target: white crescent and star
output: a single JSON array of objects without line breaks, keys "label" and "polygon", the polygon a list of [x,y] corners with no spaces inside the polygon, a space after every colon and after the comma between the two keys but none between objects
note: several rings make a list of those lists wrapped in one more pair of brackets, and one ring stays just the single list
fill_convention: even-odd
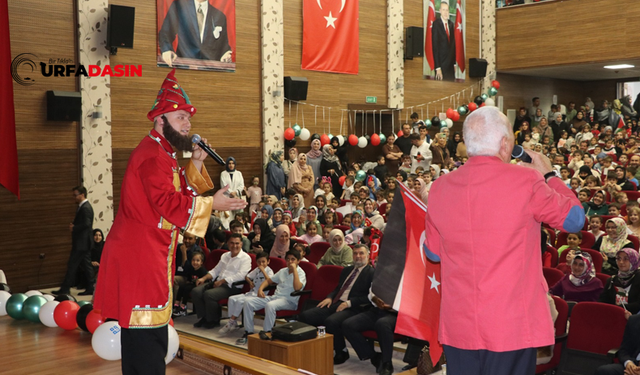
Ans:
[{"label": "white crescent and star", "polygon": [[440,293],[439,292],[438,287],[440,284],[441,283],[437,281],[435,273],[432,274],[434,275],[430,277],[428,276],[429,281],[430,279],[431,285],[430,289],[436,289],[436,292]]},{"label": "white crescent and star", "polygon": [[[337,19],[337,17],[333,17],[332,12],[330,11],[328,16],[324,16],[325,20],[327,21],[326,28],[330,26],[336,29],[335,22]],[[339,12],[340,14],[343,10],[345,6],[346,2],[346,0],[341,0],[341,7]],[[322,7],[321,0],[317,0],[318,5],[321,10],[323,9]]]}]

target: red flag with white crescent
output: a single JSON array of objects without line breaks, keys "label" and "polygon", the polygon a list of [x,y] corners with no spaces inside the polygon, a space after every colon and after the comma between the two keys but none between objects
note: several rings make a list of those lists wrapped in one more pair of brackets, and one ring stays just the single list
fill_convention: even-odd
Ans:
[{"label": "red flag with white crescent", "polygon": [[435,68],[434,61],[432,43],[432,27],[435,20],[435,9],[434,0],[429,0],[429,6],[428,11],[426,28],[425,32],[426,34],[424,39],[425,41],[425,56],[431,71]]},{"label": "red flag with white crescent", "polygon": [[359,21],[358,17],[359,7],[358,0],[303,0],[303,36],[302,69],[338,73],[357,74],[359,61]]},{"label": "red flag with white crescent", "polygon": [[465,72],[465,59],[464,36],[464,16],[461,4],[461,0],[457,0],[457,2],[455,28],[456,57],[456,62],[461,72]]}]

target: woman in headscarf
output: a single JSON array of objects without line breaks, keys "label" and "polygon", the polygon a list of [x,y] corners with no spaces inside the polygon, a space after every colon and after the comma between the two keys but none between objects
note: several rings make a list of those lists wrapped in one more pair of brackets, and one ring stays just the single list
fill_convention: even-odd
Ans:
[{"label": "woman in headscarf", "polygon": [[251,242],[251,252],[258,253],[261,251],[269,252],[273,246],[274,241],[275,237],[274,233],[270,230],[266,220],[262,218],[259,218],[254,221],[253,228],[253,232],[249,233],[248,238]]},{"label": "woman in headscarf", "polygon": [[448,140],[447,143],[447,148],[451,157],[455,156],[457,152],[458,145],[462,140],[462,136],[460,132],[456,131],[457,132],[454,132],[453,138]]},{"label": "woman in headscarf", "polygon": [[408,177],[407,172],[406,172],[402,170],[398,170],[397,174],[396,175],[396,179],[397,181],[406,185],[406,182]]},{"label": "woman in headscarf", "polygon": [[352,250],[345,242],[345,238],[343,232],[339,229],[333,229],[329,234],[329,244],[332,246],[327,250],[323,256],[318,262],[318,268],[324,265],[335,265],[343,267],[349,266],[353,264],[353,254]]},{"label": "woman in headscarf", "polygon": [[274,209],[273,208],[272,222],[271,224],[272,228],[276,229],[279,225],[283,224],[284,216],[284,211],[282,208],[278,207]]},{"label": "woman in headscarf", "polygon": [[321,163],[323,159],[323,152],[321,149],[321,144],[320,140],[316,138],[312,140],[311,145],[311,150],[307,154],[307,163],[312,169],[314,177],[313,176],[312,180],[314,184],[313,189],[317,189],[317,182],[320,178],[322,176],[321,171]]},{"label": "woman in headscarf", "polygon": [[607,234],[600,237],[596,242],[592,248],[595,250],[600,251],[604,259],[602,270],[604,274],[615,275],[618,271],[618,265],[616,259],[616,255],[622,248],[634,248],[633,243],[628,240],[627,226],[623,218],[613,218],[608,220],[605,225],[605,231]]},{"label": "woman in headscarf", "polygon": [[[581,133],[584,126],[588,124],[585,120],[584,117],[584,112],[580,111],[578,111],[575,117],[572,121],[572,126],[574,130],[575,128],[575,133],[573,134],[580,133]],[[578,142],[577,139],[576,142]]]},{"label": "woman in headscarf", "polygon": [[228,157],[226,161],[225,171],[222,171],[220,175],[220,188],[223,188],[229,185],[229,189],[224,194],[233,198],[241,198],[243,192],[245,188],[243,176],[241,172],[236,170],[236,161],[234,157]]},{"label": "woman in headscarf", "polygon": [[608,215],[608,206],[605,201],[605,193],[601,190],[595,192],[593,196],[589,202],[584,202],[583,207],[585,211],[585,216],[602,215]]},{"label": "woman in headscarf", "polygon": [[[292,165],[289,176],[288,186],[294,189],[295,191],[303,196],[305,204],[311,204],[313,197],[313,184],[314,174],[312,168],[307,163],[307,158],[306,154],[302,153],[298,155],[297,161]],[[307,181],[303,181],[304,178]]]},{"label": "woman in headscarf", "polygon": [[575,255],[570,263],[571,272],[565,276],[550,289],[550,293],[560,297],[568,301],[573,301],[578,302],[589,301],[593,302],[597,301],[603,290],[602,282],[595,276],[596,272],[590,255],[585,252],[576,251]]},{"label": "woman in headscarf", "polygon": [[553,139],[556,141],[560,140],[562,132],[565,131],[569,134],[571,131],[570,127],[567,123],[563,121],[563,117],[561,112],[554,112],[552,121],[550,125],[553,131]]},{"label": "woman in headscarf", "polygon": [[317,210],[317,217],[318,221],[322,224],[326,224],[324,222],[324,215],[327,208],[327,201],[325,196],[323,195],[318,195],[315,199],[315,206]]},{"label": "woman in headscarf", "polygon": [[347,165],[348,167],[348,161],[347,146],[344,141],[342,147],[339,140],[337,136],[334,136],[331,140],[330,144],[332,145],[335,151],[335,154],[338,158],[340,162],[341,167],[346,168]]},{"label": "woman in headscarf", "polygon": [[433,155],[431,165],[439,165],[440,167],[444,167],[448,165],[450,159],[450,155],[449,151],[446,146],[447,140],[447,136],[443,133],[438,133],[435,137],[434,142],[431,143],[430,148]]},{"label": "woman in headscarf", "polygon": [[291,245],[289,228],[287,225],[281,224],[276,227],[275,240],[271,249],[269,253],[272,257],[284,258],[286,254],[289,250]]},{"label": "woman in headscarf", "polygon": [[[429,187],[431,187],[422,179],[424,178],[418,178],[415,180],[414,187],[414,193],[420,198],[423,203],[427,204],[428,200]],[[429,176],[430,178],[430,173]]]},{"label": "woman in headscarf", "polygon": [[600,296],[599,302],[614,304],[623,307],[626,311],[627,318],[632,314],[637,314],[640,310],[640,278],[638,268],[640,264],[639,254],[635,249],[626,247],[619,250],[616,254],[616,259],[618,270],[606,283],[603,292]]},{"label": "woman in headscarf", "polygon": [[431,166],[430,164],[430,172],[432,176],[432,181],[435,181],[440,175],[440,167],[437,165],[432,164]]},{"label": "woman in headscarf", "polygon": [[352,214],[351,219],[351,226],[350,224],[351,229],[347,230],[347,235],[345,239],[348,244],[354,244],[359,243],[364,233],[364,216],[363,212],[359,210],[355,210]]},{"label": "woman in headscarf", "polygon": [[542,118],[543,118],[542,109],[538,108],[537,107],[535,115],[531,117],[531,128],[535,127],[539,125]]},{"label": "woman in headscarf", "polygon": [[293,221],[297,220],[300,215],[301,211],[303,208],[304,197],[300,194],[295,194],[291,199],[289,210],[290,210],[292,218]]},{"label": "woman in headscarf", "polygon": [[91,263],[94,268],[94,272],[97,272],[100,265],[100,261],[105,241],[104,240],[104,235],[101,229],[93,229],[93,241],[91,249]]},{"label": "woman in headscarf", "polygon": [[282,163],[282,166],[286,176],[288,177],[290,173],[291,168],[296,161],[297,161],[298,156],[298,152],[297,148],[293,147],[291,148],[290,148],[288,152],[289,158]]},{"label": "woman in headscarf", "polygon": [[332,187],[333,195],[339,197],[342,193],[342,187],[339,182],[339,178],[343,175],[341,168],[340,162],[338,158],[335,154],[335,150],[331,144],[326,144],[322,149],[323,157],[320,166],[320,170],[321,176],[328,177],[331,179],[331,183]]},{"label": "woman in headscarf", "polygon": [[284,156],[282,151],[276,151],[271,153],[269,162],[266,168],[267,181],[266,192],[267,195],[275,195],[279,201],[286,191],[287,184],[286,183],[286,176],[283,167],[283,162]]},{"label": "woman in headscarf", "polygon": [[305,233],[306,231],[306,227],[310,225],[316,225],[317,229],[317,233],[322,233],[322,228],[321,224],[318,219],[318,208],[315,206],[309,206],[306,210],[306,219],[304,228],[301,235]]},{"label": "woman in headscarf", "polygon": [[554,132],[550,125],[549,127],[548,120],[544,117],[542,117],[539,123],[538,127],[540,131],[539,139],[540,143],[544,138],[545,136],[549,136],[549,144],[547,145],[552,145],[554,141]]},{"label": "woman in headscarf", "polygon": [[365,199],[364,204],[365,226],[369,227],[372,226],[379,230],[383,230],[385,226],[384,218],[380,214],[376,209],[375,211],[375,205],[373,199]]}]

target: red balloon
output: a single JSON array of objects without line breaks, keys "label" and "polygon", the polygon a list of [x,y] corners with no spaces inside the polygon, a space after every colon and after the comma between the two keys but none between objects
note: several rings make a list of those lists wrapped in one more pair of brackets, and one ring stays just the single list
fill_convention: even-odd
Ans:
[{"label": "red balloon", "polygon": [[500,87],[500,85],[499,81],[495,80],[494,79],[491,83],[492,87],[496,88],[494,89],[499,89]]},{"label": "red balloon", "polygon": [[54,320],[57,325],[62,328],[66,330],[73,330],[78,327],[76,319],[76,316],[80,307],[76,302],[72,301],[64,301],[59,303],[56,307],[54,311]]},{"label": "red balloon", "polygon": [[344,174],[343,176],[339,177],[339,182],[341,186],[343,186],[345,181],[346,177]]},{"label": "red balloon", "polygon": [[470,102],[468,105],[469,110],[470,112],[475,111],[478,107],[476,103],[474,102]]},{"label": "red balloon", "polygon": [[380,139],[379,135],[374,133],[375,134],[371,135],[370,141],[371,145],[376,146],[378,146],[380,143]]},{"label": "red balloon", "polygon": [[100,311],[92,310],[87,316],[86,321],[86,325],[89,332],[93,334],[97,327],[104,323],[106,319],[102,316]]},{"label": "red balloon", "polygon": [[348,137],[349,144],[352,146],[356,146],[358,143],[358,137],[355,135],[353,134]]},{"label": "red balloon", "polygon": [[397,137],[398,138],[403,137],[403,133],[404,134],[402,130],[400,130],[399,132],[398,130]]},{"label": "red balloon", "polygon": [[448,108],[446,112],[447,119],[448,118],[453,119],[455,111],[454,109],[450,108]]},{"label": "red balloon", "polygon": [[284,132],[284,138],[287,140],[293,140],[295,136],[295,130],[292,128],[287,128]]},{"label": "red balloon", "polygon": [[460,120],[460,116],[459,112],[455,111],[452,118],[451,118],[455,123],[455,121],[459,121]]},{"label": "red balloon", "polygon": [[479,107],[481,108],[485,106],[485,105],[484,101]]},{"label": "red balloon", "polygon": [[323,134],[320,138],[321,146],[323,146],[330,143],[330,139],[327,134]]}]

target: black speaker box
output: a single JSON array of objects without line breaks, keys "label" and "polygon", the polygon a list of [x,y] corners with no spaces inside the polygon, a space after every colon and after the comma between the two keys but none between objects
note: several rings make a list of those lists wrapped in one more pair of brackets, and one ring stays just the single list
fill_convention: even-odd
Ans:
[{"label": "black speaker box", "polygon": [[414,57],[422,57],[424,54],[424,29],[421,27],[406,27],[406,35],[405,58],[410,60]]},{"label": "black speaker box", "polygon": [[286,76],[284,79],[284,86],[285,98],[289,100],[294,100],[298,101],[307,99],[308,82],[307,78],[303,77],[294,77]]},{"label": "black speaker box", "polygon": [[80,92],[48,91],[47,92],[47,120],[52,121],[80,121],[82,113],[81,94]]},{"label": "black speaker box", "polygon": [[482,78],[486,76],[487,66],[487,61],[484,59],[471,58],[469,61],[469,78]]},{"label": "black speaker box", "polygon": [[131,7],[109,4],[109,14],[107,36],[107,47],[126,48],[133,48],[135,15],[135,8]]}]

